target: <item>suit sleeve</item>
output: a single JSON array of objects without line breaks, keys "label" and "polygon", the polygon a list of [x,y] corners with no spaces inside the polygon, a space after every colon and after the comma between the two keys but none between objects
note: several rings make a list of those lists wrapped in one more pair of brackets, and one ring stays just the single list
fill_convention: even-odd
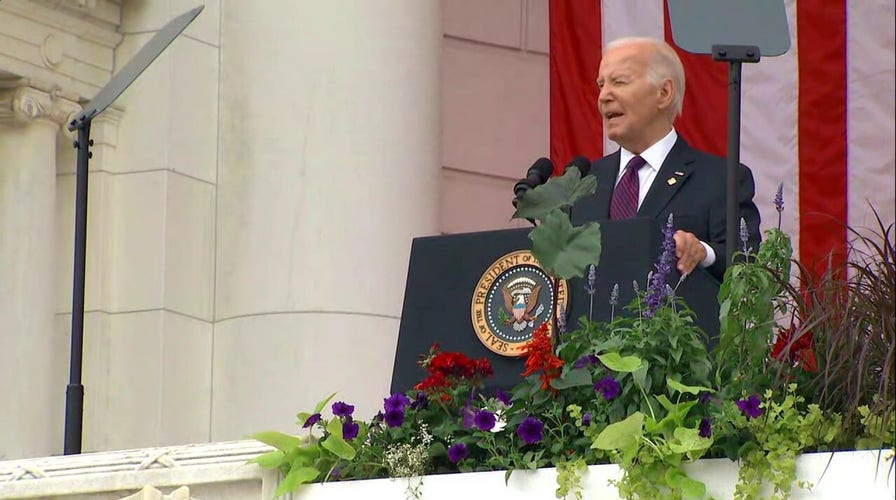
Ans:
[{"label": "suit sleeve", "polygon": [[[739,172],[738,195],[739,219],[743,219],[746,223],[748,231],[748,239],[746,246],[753,253],[757,252],[761,241],[760,224],[760,217],[758,209],[753,200],[755,192],[755,185],[751,170],[744,165],[740,165]],[[716,260],[707,270],[714,276],[721,281],[724,275],[727,265],[727,209],[726,196],[724,195],[718,198],[722,201],[714,206],[710,218],[710,230],[711,238],[707,243],[711,246],[716,255]],[[742,247],[738,241],[738,251]]]}]

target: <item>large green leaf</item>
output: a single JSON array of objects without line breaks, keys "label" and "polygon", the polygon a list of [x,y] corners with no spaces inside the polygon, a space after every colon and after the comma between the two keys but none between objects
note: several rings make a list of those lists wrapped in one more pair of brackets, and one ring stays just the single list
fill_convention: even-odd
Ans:
[{"label": "large green leaf", "polygon": [[635,412],[624,420],[608,425],[597,437],[594,441],[591,447],[604,450],[625,450],[634,447],[643,433],[643,426],[645,418],[644,414],[640,412]]},{"label": "large green leaf", "polygon": [[678,391],[682,393],[687,393],[695,395],[699,394],[701,392],[714,392],[711,388],[700,386],[690,386],[686,385],[667,377],[667,384],[669,388]]},{"label": "large green leaf", "polygon": [[681,470],[677,468],[671,468],[666,471],[665,478],[667,484],[680,488],[685,498],[703,498],[706,493],[706,488],[705,484],[688,476]]},{"label": "large green leaf", "polygon": [[684,427],[677,427],[673,433],[674,439],[669,441],[669,446],[672,451],[676,453],[684,453],[689,454],[696,451],[701,452],[709,448],[713,441],[712,439],[699,436],[699,429]]},{"label": "large green leaf", "polygon": [[284,478],[275,491],[273,496],[278,497],[287,493],[295,491],[303,484],[311,482],[318,477],[319,472],[316,468],[310,467],[298,467],[290,470],[290,471]]},{"label": "large green leaf", "polygon": [[341,458],[346,460],[350,460],[354,458],[356,453],[355,449],[343,439],[342,428],[342,421],[334,417],[327,425],[327,429],[330,434],[321,442],[321,446]]},{"label": "large green leaf", "polygon": [[599,224],[594,222],[576,227],[572,226],[567,215],[556,209],[547,214],[541,225],[533,229],[529,236],[533,243],[532,252],[546,272],[560,279],[567,279],[584,276],[585,270],[589,265],[598,263],[601,249],[601,236]]},{"label": "large green leaf", "polygon": [[598,359],[609,369],[613,371],[627,373],[634,372],[640,369],[642,365],[642,360],[635,356],[626,356],[624,357],[615,352],[609,352],[598,356]]},{"label": "large green leaf", "polygon": [[575,368],[560,377],[551,381],[551,386],[554,388],[560,390],[575,387],[590,385],[594,382],[590,371],[584,368]]},{"label": "large green leaf", "polygon": [[266,431],[251,435],[250,437],[257,440],[274,447],[282,451],[287,452],[291,449],[301,447],[304,443],[300,438],[277,431]]},{"label": "large green leaf", "polygon": [[251,463],[257,463],[260,467],[269,469],[279,467],[284,461],[286,454],[280,450],[275,450],[270,452],[260,455],[249,461]]},{"label": "large green leaf", "polygon": [[543,220],[547,214],[553,210],[572,205],[578,198],[595,192],[597,185],[596,177],[588,175],[581,179],[581,172],[576,168],[571,168],[562,176],[556,176],[551,178],[544,184],[524,193],[517,201],[517,208],[512,218],[529,218]]}]

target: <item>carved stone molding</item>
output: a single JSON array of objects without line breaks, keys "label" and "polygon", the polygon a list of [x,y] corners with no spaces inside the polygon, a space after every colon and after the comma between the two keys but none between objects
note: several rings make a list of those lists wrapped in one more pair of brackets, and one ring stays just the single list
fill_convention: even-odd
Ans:
[{"label": "carved stone molding", "polygon": [[22,86],[0,91],[0,122],[26,122],[43,119],[61,125],[66,124],[82,109],[80,105],[62,96],[59,91],[53,90],[49,92],[26,86]]},{"label": "carved stone molding", "polygon": [[152,486],[146,486],[139,492],[133,495],[121,498],[120,500],[197,500],[190,496],[190,492],[188,486],[183,486],[173,491],[170,495],[165,495],[160,491]]}]

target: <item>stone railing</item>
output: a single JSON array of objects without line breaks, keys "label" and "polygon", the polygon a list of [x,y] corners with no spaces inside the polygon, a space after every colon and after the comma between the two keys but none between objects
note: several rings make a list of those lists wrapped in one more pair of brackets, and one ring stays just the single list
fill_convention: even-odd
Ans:
[{"label": "stone railing", "polygon": [[249,499],[271,499],[278,482],[277,472],[263,470],[247,461],[272,449],[256,440],[200,444],[17,460],[0,462],[0,500],[33,498],[61,500],[76,496],[80,500],[96,499],[111,500],[126,499],[130,500]]}]

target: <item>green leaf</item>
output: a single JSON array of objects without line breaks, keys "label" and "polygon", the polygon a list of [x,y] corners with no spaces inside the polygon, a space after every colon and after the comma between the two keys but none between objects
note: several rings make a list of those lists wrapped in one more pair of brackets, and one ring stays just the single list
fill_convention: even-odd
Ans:
[{"label": "green leaf", "polygon": [[323,409],[336,394],[336,391],[329,396],[325,399],[317,403],[313,412],[311,413],[320,413]]},{"label": "green leaf", "polygon": [[578,198],[595,192],[597,185],[596,176],[590,176],[581,177],[581,172],[576,168],[571,168],[562,176],[556,176],[551,178],[544,184],[524,193],[517,202],[517,208],[512,218],[530,218],[543,220],[547,214],[556,209],[572,205]]},{"label": "green leaf", "polygon": [[342,428],[342,422],[338,418],[334,418],[327,424],[327,431],[331,434],[321,442],[321,446],[340,458],[347,460],[353,459],[356,453],[355,449],[343,439]]},{"label": "green leaf", "polygon": [[625,450],[636,446],[639,438],[643,433],[643,424],[646,416],[640,412],[636,412],[623,420],[609,425],[595,438],[591,448],[606,450]]},{"label": "green leaf", "polygon": [[552,387],[559,390],[575,387],[590,385],[594,382],[593,381],[590,371],[584,368],[577,368],[571,370],[559,378],[555,379],[550,383]]},{"label": "green leaf", "polygon": [[669,441],[669,446],[672,451],[676,453],[688,453],[696,451],[702,451],[708,449],[712,443],[712,439],[706,438],[699,436],[699,429],[683,427],[677,427],[673,433],[674,440]]},{"label": "green leaf", "polygon": [[632,377],[637,386],[646,390],[650,388],[646,388],[646,380],[648,372],[649,362],[643,362],[640,368],[634,371]]},{"label": "green leaf", "polygon": [[318,470],[312,467],[297,467],[299,468],[294,468],[287,474],[279,485],[274,493],[275,498],[287,493],[295,491],[303,484],[308,483],[316,479],[319,474]]},{"label": "green leaf", "polygon": [[609,352],[598,356],[601,362],[609,369],[618,372],[629,373],[634,372],[640,369],[642,365],[642,360],[635,356],[627,356],[623,357],[615,352]]},{"label": "green leaf", "polygon": [[250,437],[264,443],[274,447],[282,451],[287,452],[294,448],[298,448],[302,447],[304,443],[300,438],[277,431],[266,431],[251,435]]},{"label": "green leaf", "polygon": [[270,469],[279,467],[284,461],[286,454],[280,450],[276,450],[257,456],[248,462],[258,464],[260,467]]},{"label": "green leaf", "polygon": [[695,395],[699,394],[701,392],[714,392],[711,388],[700,386],[690,386],[686,385],[667,377],[667,384],[669,388],[678,391],[682,393],[687,393]]},{"label": "green leaf", "polygon": [[697,480],[692,479],[679,469],[675,468],[671,468],[666,471],[665,478],[667,484],[677,487],[681,490],[684,497],[689,498],[703,498],[706,493],[706,488],[705,484]]},{"label": "green leaf", "polygon": [[587,266],[598,263],[601,249],[601,236],[599,224],[594,222],[576,227],[572,226],[567,215],[557,209],[547,214],[542,224],[532,230],[529,235],[533,243],[532,252],[547,273],[561,279],[569,279],[575,277],[583,277]]}]

